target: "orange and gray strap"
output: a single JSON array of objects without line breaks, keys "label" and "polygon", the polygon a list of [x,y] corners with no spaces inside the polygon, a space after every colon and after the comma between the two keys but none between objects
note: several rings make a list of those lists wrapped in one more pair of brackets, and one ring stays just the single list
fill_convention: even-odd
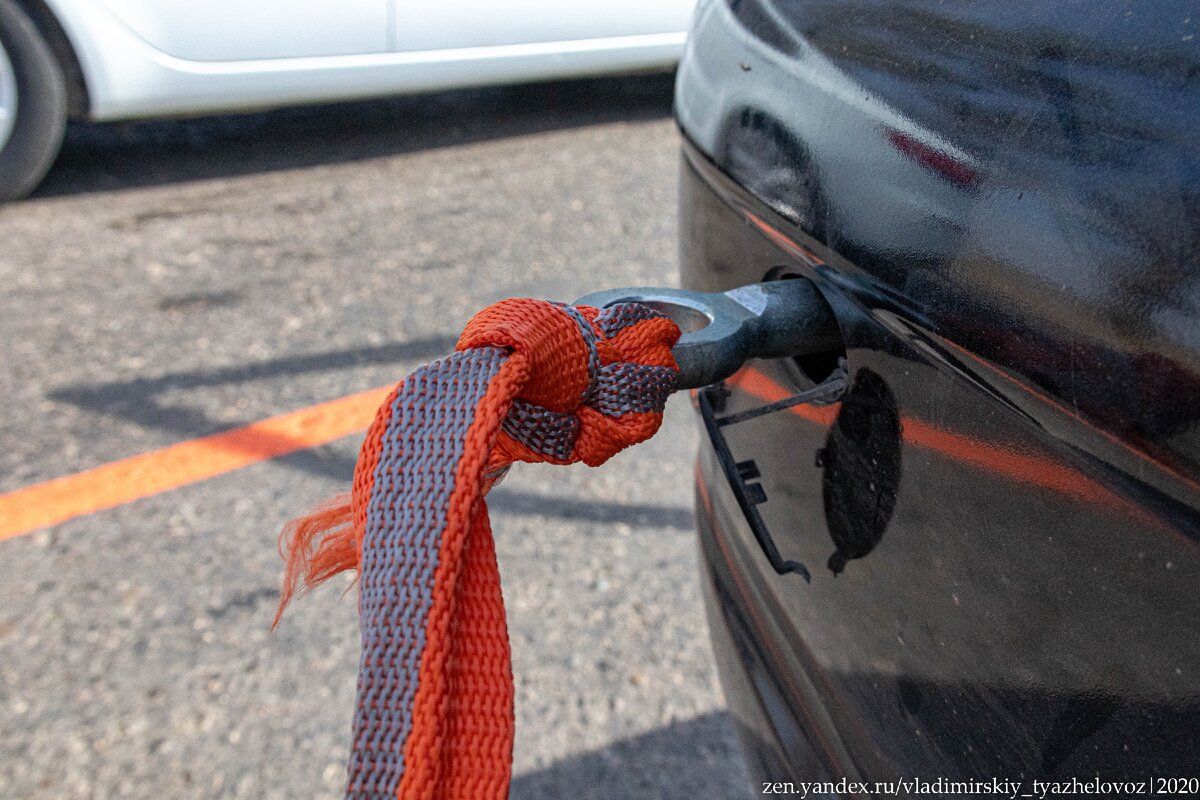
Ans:
[{"label": "orange and gray strap", "polygon": [[666,397],[676,388],[678,369],[671,350],[680,334],[677,324],[648,306],[626,301],[602,309],[514,298],[480,311],[468,324],[453,355],[416,370],[392,391],[369,429],[356,467],[352,492],[291,525],[284,533],[288,562],[281,610],[299,585],[313,585],[345,569],[358,568],[362,647],[347,788],[349,798],[507,798],[513,739],[513,687],[506,620],[484,495],[514,461],[599,465],[624,448],[647,439],[659,429]]}]

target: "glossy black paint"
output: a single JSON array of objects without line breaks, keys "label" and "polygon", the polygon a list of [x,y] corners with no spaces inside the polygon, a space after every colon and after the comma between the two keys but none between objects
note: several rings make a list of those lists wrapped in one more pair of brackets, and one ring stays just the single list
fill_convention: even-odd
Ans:
[{"label": "glossy black paint", "polygon": [[[791,274],[818,284],[842,323],[851,389],[835,410],[777,414],[737,426],[728,436],[735,458],[755,458],[769,502],[758,507],[783,555],[813,569],[812,585],[769,570],[706,449],[699,461],[699,517],[714,640],[731,703],[762,780],[895,777],[1200,776],[1200,269],[1200,10],[1195,3],[869,2],[865,0],[708,0],[702,2],[677,83],[676,110],[687,141],[681,189],[681,243],[685,286],[710,291]],[[839,352],[823,360],[758,362],[733,381],[734,412],[819,381]]]}]

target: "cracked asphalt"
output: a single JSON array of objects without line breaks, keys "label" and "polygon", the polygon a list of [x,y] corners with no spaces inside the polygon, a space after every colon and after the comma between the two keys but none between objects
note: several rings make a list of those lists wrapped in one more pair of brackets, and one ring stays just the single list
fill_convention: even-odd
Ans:
[{"label": "cracked asphalt", "polygon": [[[419,363],[447,352],[471,312],[506,295],[568,300],[605,285],[675,282],[678,135],[670,118],[670,75],[469,91],[228,117],[71,128],[60,160],[34,199],[0,208],[0,394],[0,493],[395,381]],[[285,520],[348,485],[360,436],[351,437],[0,543],[0,798],[335,798],[342,792],[358,650],[354,595],[342,580],[297,602],[275,634],[269,631],[281,571],[275,536]],[[493,516],[512,638],[517,684],[514,798],[695,798],[748,796],[748,783],[716,680],[701,603],[690,506],[695,427],[685,400],[675,399],[660,437],[600,469],[524,467],[494,492]]]}]

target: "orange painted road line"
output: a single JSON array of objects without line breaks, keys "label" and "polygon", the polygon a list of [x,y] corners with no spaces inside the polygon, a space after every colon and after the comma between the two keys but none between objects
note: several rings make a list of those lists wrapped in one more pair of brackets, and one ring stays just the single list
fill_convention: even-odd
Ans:
[{"label": "orange painted road line", "polygon": [[81,516],[204,480],[259,462],[324,444],[367,428],[378,406],[385,400],[392,387],[381,387],[259,421],[239,428],[172,445],[0,495],[0,541]]}]

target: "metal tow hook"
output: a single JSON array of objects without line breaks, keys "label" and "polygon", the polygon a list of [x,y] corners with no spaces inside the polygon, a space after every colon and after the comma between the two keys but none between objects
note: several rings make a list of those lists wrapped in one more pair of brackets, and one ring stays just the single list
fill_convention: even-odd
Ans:
[{"label": "metal tow hook", "polygon": [[677,389],[700,389],[695,400],[719,465],[750,528],[771,567],[780,575],[795,573],[810,581],[812,576],[804,563],[784,558],[757,507],[768,500],[756,461],[736,459],[723,432],[726,427],[804,403],[821,405],[838,401],[846,386],[846,364],[843,357],[832,374],[815,387],[772,403],[721,416],[729,392],[722,382],[740,369],[749,359],[786,357],[843,350],[840,330],[831,308],[811,282],[797,278],[742,286],[723,293],[707,293],[665,288],[616,289],[592,293],[579,299],[576,304],[602,307],[629,301],[641,302],[667,315],[681,327],[682,335],[672,350],[680,370]]},{"label": "metal tow hook", "polygon": [[639,302],[662,312],[680,326],[682,335],[672,350],[680,370],[676,386],[680,389],[699,388],[720,382],[737,372],[749,359],[796,356],[840,349],[840,331],[831,309],[813,284],[802,277],[742,286],[722,293],[710,293],[668,288],[622,288],[593,292],[582,297],[575,303],[601,308],[622,302]]}]

